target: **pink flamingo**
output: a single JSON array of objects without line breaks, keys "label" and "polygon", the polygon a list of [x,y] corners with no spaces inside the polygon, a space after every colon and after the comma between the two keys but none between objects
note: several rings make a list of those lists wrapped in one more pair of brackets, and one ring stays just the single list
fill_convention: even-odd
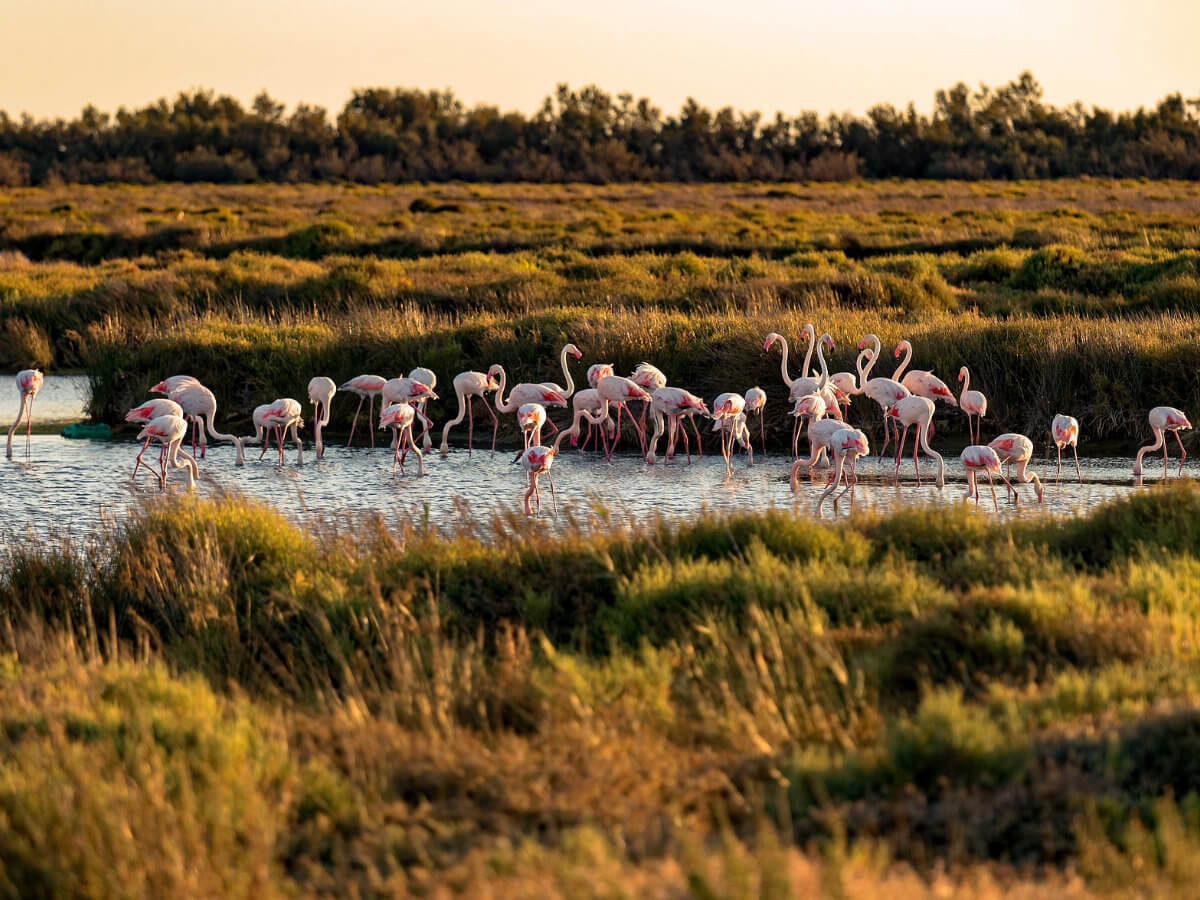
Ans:
[{"label": "pink flamingo", "polygon": [[[667,386],[667,378],[661,370],[647,362],[641,362],[630,375],[629,379],[652,395],[655,390]],[[646,427],[646,417],[650,404],[643,404],[640,422],[644,434]]]},{"label": "pink flamingo", "polygon": [[236,450],[236,465],[240,466],[244,464],[244,454],[242,440],[234,435],[218,432],[215,428],[214,422],[217,406],[215,397],[211,391],[199,383],[186,385],[172,392],[170,398],[179,404],[183,411],[184,416],[199,426],[201,458],[206,455],[207,434],[215,439],[234,443]]},{"label": "pink flamingo", "polygon": [[1082,485],[1082,481],[1077,454],[1077,442],[1079,434],[1079,424],[1075,418],[1064,414],[1056,414],[1052,421],[1051,428],[1052,438],[1057,448],[1058,462],[1056,484],[1060,482],[1061,476],[1061,464],[1062,448],[1069,445],[1073,451],[1078,481]]},{"label": "pink flamingo", "polygon": [[[201,382],[193,376],[187,375],[176,375],[167,377],[150,388],[150,393],[162,393],[169,396],[186,387],[200,386]],[[196,454],[197,434],[200,425],[195,419],[191,419],[193,456]],[[162,454],[165,455],[166,449],[164,445]],[[201,445],[206,449],[206,444]],[[199,458],[204,458],[202,453]]]},{"label": "pink flamingo", "polygon": [[[981,419],[986,415],[987,407],[987,400],[984,394],[976,390],[969,390],[970,374],[967,366],[962,366],[958,375],[958,380],[962,385],[962,391],[959,398],[959,405],[968,418],[969,439],[978,445],[981,440]],[[976,417],[975,430],[971,431],[971,421],[972,416]]]},{"label": "pink flamingo", "polygon": [[36,369],[27,369],[18,373],[16,377],[16,385],[20,395],[20,405],[17,417],[9,428],[7,440],[7,458],[12,459],[12,443],[13,435],[24,419],[26,423],[27,439],[27,457],[30,453],[30,448],[32,417],[32,408],[35,397],[42,387],[44,378],[43,373]]},{"label": "pink flamingo", "polygon": [[614,366],[609,363],[597,363],[590,366],[587,371],[587,379],[591,388],[595,389],[598,383],[601,378],[615,374]]},{"label": "pink flamingo", "polygon": [[[595,415],[605,409],[605,402],[594,387],[575,391],[571,399],[573,410],[576,415],[582,410]],[[595,436],[597,428],[596,422],[601,422],[600,427],[606,430],[608,437],[614,436],[615,428],[615,422],[605,414],[603,420],[588,417],[588,433],[579,449],[581,453],[586,449],[587,444],[595,438],[596,447],[600,447],[600,438]],[[578,445],[577,436],[572,439],[572,446]],[[606,367],[610,370],[607,374],[611,375],[611,367]]]},{"label": "pink flamingo", "polygon": [[[834,469],[824,490],[819,497],[816,506],[816,516],[821,517],[823,503],[826,497],[833,493],[840,481],[844,481],[846,487],[833,501],[835,512],[839,499],[849,491],[853,502],[853,489],[857,482],[856,467],[858,458],[870,453],[866,435],[860,430],[843,426],[831,437],[829,445],[834,457]],[[848,458],[850,462],[849,471],[845,471],[845,463]]]},{"label": "pink flamingo", "polygon": [[[414,407],[415,417],[423,423],[423,436],[425,443],[429,442],[428,433],[433,423],[423,414],[423,405],[430,399],[438,399],[432,388],[424,382],[408,377],[388,379],[380,393],[381,408],[399,402],[410,402]],[[391,446],[394,450],[399,435],[395,434]]]},{"label": "pink flamingo", "polygon": [[722,453],[725,461],[727,472],[727,477],[732,475],[731,459],[733,450],[733,443],[738,433],[736,427],[736,420],[744,414],[745,401],[741,394],[727,392],[718,396],[714,402],[712,416],[719,427],[723,420],[731,420],[731,427],[721,429]]},{"label": "pink flamingo", "polygon": [[273,404],[263,404],[256,407],[252,412],[252,423],[255,428],[255,435],[244,439],[243,446],[262,445],[259,460],[264,457],[270,443],[268,417],[273,408]]},{"label": "pink flamingo", "polygon": [[534,497],[537,504],[538,515],[540,513],[540,492],[538,480],[544,474],[548,479],[554,504],[554,515],[557,516],[557,505],[555,489],[551,473],[551,468],[557,452],[555,449],[539,445],[535,445],[526,449],[519,455],[518,460],[528,476],[528,488],[524,495],[524,509],[527,516],[533,515],[529,498]]},{"label": "pink flamingo", "polygon": [[1033,483],[1038,502],[1043,502],[1044,492],[1041,482],[1037,475],[1028,470],[1028,465],[1032,457],[1034,448],[1033,442],[1026,436],[1015,433],[1006,433],[998,436],[987,445],[996,453],[1002,464],[1007,465],[1015,464],[1017,468],[1016,475],[1017,483]]},{"label": "pink flamingo", "polygon": [[473,416],[472,401],[476,396],[483,400],[484,408],[493,419],[494,425],[492,448],[494,454],[499,419],[487,403],[486,394],[490,391],[499,391],[502,387],[490,374],[476,371],[465,371],[454,377],[453,384],[458,402],[458,409],[456,417],[446,423],[443,429],[440,451],[444,458],[448,453],[448,435],[452,427],[461,423],[464,417],[469,417],[468,448],[469,456],[473,451]]},{"label": "pink flamingo", "polygon": [[645,461],[653,465],[656,460],[656,446],[666,427],[668,434],[668,442],[665,459],[669,461],[674,457],[678,435],[682,433],[690,465],[690,450],[687,433],[680,420],[683,415],[699,413],[708,416],[707,406],[701,398],[681,388],[662,387],[655,390],[651,396],[650,405],[655,422],[654,434],[649,443]]},{"label": "pink flamingo", "polygon": [[[815,380],[807,377],[801,377],[793,380],[789,395],[790,401],[794,404],[803,398],[814,394],[820,396],[825,405],[824,414],[841,420],[840,402],[836,392],[829,388],[828,366],[824,354],[824,348],[833,349],[834,345],[832,338],[828,333],[823,333],[815,343],[815,349],[822,376]],[[797,417],[793,430],[792,451],[793,458],[798,455],[799,430],[803,421]]]},{"label": "pink flamingo", "polygon": [[912,356],[912,345],[908,340],[902,339],[895,348],[894,357],[899,358],[903,350],[904,359],[893,373],[892,379],[901,382],[912,394],[925,397],[933,401],[942,400],[956,407],[958,402],[946,384],[929,370],[911,370],[902,375]]},{"label": "pink flamingo", "polygon": [[314,435],[316,456],[317,460],[322,459],[324,454],[324,444],[322,436],[322,429],[328,425],[330,420],[330,407],[332,399],[336,391],[336,385],[329,377],[318,376],[311,379],[308,386],[308,396],[314,407]]},{"label": "pink flamingo", "polygon": [[1181,455],[1178,474],[1181,475],[1187,455],[1178,431],[1192,428],[1186,415],[1178,409],[1161,405],[1150,410],[1148,420],[1155,437],[1154,443],[1138,450],[1133,473],[1139,478],[1142,474],[1142,458],[1148,452],[1154,452],[1161,447],[1163,452],[1164,482],[1168,479],[1168,455],[1164,435],[1166,431],[1172,432],[1180,445]]},{"label": "pink flamingo", "polygon": [[[522,405],[529,403],[539,403],[548,408],[557,407],[566,408],[568,402],[561,390],[539,383],[519,383],[511,387],[507,399],[502,399],[506,386],[506,373],[501,365],[495,364],[489,368],[489,376],[496,377],[499,383],[499,388],[493,400],[496,410],[502,413],[514,413]],[[555,433],[558,429],[551,420],[546,420]]]},{"label": "pink flamingo", "polygon": [[864,358],[861,352],[857,360],[859,371],[859,380],[864,394],[879,405],[884,415],[884,441],[880,453],[881,459],[886,450],[891,438],[891,419],[886,412],[899,401],[913,393],[896,379],[881,377],[869,378],[870,373],[878,361],[881,347],[879,338],[873,334],[867,334],[859,341],[858,350],[868,349],[867,364],[863,366]]},{"label": "pink flamingo", "polygon": [[[791,393],[796,380],[790,376],[788,370],[789,348],[787,340],[780,334],[775,331],[766,335],[763,346],[763,352],[768,352],[771,346],[777,342],[781,345],[781,373],[783,381]],[[808,348],[798,378],[807,378],[816,341],[816,333],[815,328],[811,323],[807,323],[802,327],[801,337],[808,337]],[[804,390],[803,394],[811,393],[811,390]]]},{"label": "pink flamingo", "polygon": [[[430,435],[430,431],[433,425],[432,420],[427,417],[426,412],[427,403],[432,397],[423,396],[415,402],[416,411],[424,424],[422,440],[424,450],[427,454],[432,449],[432,441]],[[436,387],[437,380],[436,375],[433,371],[425,367],[415,367],[410,371],[408,378],[426,386],[432,393]]]},{"label": "pink flamingo", "polygon": [[139,433],[137,439],[154,439],[162,442],[167,451],[160,461],[161,471],[158,475],[161,490],[165,490],[168,463],[174,468],[186,470],[188,475],[188,490],[193,489],[195,481],[198,476],[198,466],[194,457],[181,449],[182,442],[188,431],[188,424],[182,417],[173,415],[164,415],[155,418],[148,422]]},{"label": "pink flamingo", "polygon": [[845,423],[834,419],[820,419],[810,423],[808,427],[808,437],[810,445],[810,459],[797,459],[793,462],[789,475],[789,481],[793,493],[798,492],[799,486],[798,474],[801,467],[805,467],[809,471],[820,462],[821,458],[828,452],[832,453],[832,443],[834,435],[846,428]]},{"label": "pink flamingo", "polygon": [[721,433],[723,442],[725,434],[730,434],[729,442],[730,458],[739,444],[747,452],[748,460],[748,465],[753,466],[753,450],[745,411],[732,418],[719,418],[714,420],[712,431]]},{"label": "pink flamingo", "polygon": [[398,464],[402,474],[404,470],[404,458],[410,449],[418,459],[418,476],[423,476],[423,456],[413,437],[413,429],[416,413],[415,409],[409,402],[403,401],[389,405],[381,411],[379,428],[397,428],[397,440],[393,450],[393,476]]},{"label": "pink flamingo", "polygon": [[547,417],[545,408],[540,403],[528,403],[522,405],[517,412],[518,424],[524,435],[525,449],[541,444],[541,433]]},{"label": "pink flamingo", "polygon": [[[179,404],[169,399],[163,398],[157,398],[145,402],[127,412],[124,419],[128,423],[145,423],[164,415],[171,415],[182,418],[183,412]],[[138,454],[132,476],[135,480],[140,466],[146,465],[143,461],[143,456],[153,437],[147,437],[142,449]],[[160,455],[160,468],[167,451],[167,447],[163,443]]]},{"label": "pink flamingo", "polygon": [[[357,421],[364,400],[369,400],[368,423],[374,419],[373,413],[374,399],[381,394],[387,380],[377,375],[361,375],[353,378],[340,386],[338,390],[355,394],[361,398],[356,411],[347,445],[351,445]],[[368,425],[368,430],[371,450],[374,446],[373,431]]]},{"label": "pink flamingo", "polygon": [[765,353],[777,341],[782,346],[781,371],[784,382],[789,386],[789,400],[793,402],[800,397],[813,393],[821,393],[829,409],[828,414],[837,418],[841,417],[839,404],[846,399],[834,388],[829,387],[827,367],[822,367],[823,377],[820,379],[807,375],[814,349],[817,354],[819,363],[823,360],[822,345],[827,345],[830,350],[834,349],[833,339],[827,333],[816,339],[814,326],[810,323],[804,326],[803,333],[809,336],[809,344],[800,375],[794,379],[790,378],[787,371],[788,347],[786,340],[777,333],[771,333],[766,336],[763,347]]},{"label": "pink flamingo", "polygon": [[303,449],[302,441],[297,430],[303,426],[302,416],[302,408],[299,402],[291,398],[280,398],[271,404],[265,417],[265,424],[275,432],[279,455],[279,465],[284,463],[283,446],[284,434],[290,432],[297,446],[297,465],[303,465],[302,453]]},{"label": "pink flamingo", "polygon": [[765,407],[767,399],[766,393],[757,385],[745,391],[746,411],[747,415],[754,413],[758,414],[760,421],[760,430],[762,445],[762,451],[765,458]]},{"label": "pink flamingo", "polygon": [[965,499],[975,498],[977,506],[979,502],[979,495],[977,477],[980,472],[987,474],[993,497],[994,509],[998,512],[998,504],[996,500],[993,475],[998,475],[1015,495],[1015,490],[1003,473],[997,452],[989,446],[981,445],[970,445],[961,452],[960,458],[966,468],[968,480],[968,491]]},{"label": "pink flamingo", "polygon": [[864,393],[859,381],[858,374],[862,367],[862,361],[869,357],[869,350],[860,350],[855,372],[838,372],[829,376],[830,383],[836,391],[843,409],[843,419],[849,410],[850,402],[852,397]]},{"label": "pink flamingo", "polygon": [[940,490],[944,485],[944,461],[941,455],[929,447],[928,434],[934,411],[934,403],[926,397],[911,396],[902,398],[891,407],[888,412],[904,425],[896,456],[896,481],[899,481],[900,466],[908,429],[915,424],[917,431],[914,441],[913,460],[918,486],[921,482],[918,461],[918,444],[927,457],[936,459],[938,466],[937,486]]},{"label": "pink flamingo", "polygon": [[[652,396],[630,379],[615,375],[600,378],[596,389],[600,397],[605,401],[604,414],[607,418],[609,405],[614,405],[617,409],[616,432],[611,446],[606,446],[606,456],[610,461],[620,438],[620,423],[627,404],[634,401],[650,402]],[[646,440],[644,431],[640,428],[637,417],[630,411],[630,420],[638,434],[643,457],[646,451]],[[606,437],[602,431],[601,438]]]}]

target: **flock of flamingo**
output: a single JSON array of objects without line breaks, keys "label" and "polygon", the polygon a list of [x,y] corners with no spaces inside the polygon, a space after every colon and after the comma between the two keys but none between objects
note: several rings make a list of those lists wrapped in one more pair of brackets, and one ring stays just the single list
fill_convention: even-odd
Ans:
[{"label": "flock of flamingo", "polygon": [[[760,387],[717,395],[710,411],[703,398],[668,383],[664,372],[644,362],[627,377],[616,375],[612,364],[596,363],[587,368],[587,388],[576,391],[567,357],[581,360],[583,353],[569,342],[558,355],[566,386],[550,382],[508,384],[503,366],[461,373],[452,380],[458,403],[457,415],[442,426],[440,453],[447,456],[449,432],[466,418],[468,453],[473,452],[474,398],[479,398],[493,423],[492,454],[500,422],[496,413],[515,413],[525,446],[516,459],[528,475],[522,501],[527,515],[541,509],[540,478],[546,475],[557,515],[557,504],[551,469],[565,438],[582,452],[591,441],[611,460],[621,436],[624,416],[637,436],[644,461],[655,464],[659,442],[666,435],[665,461],[674,458],[680,436],[690,464],[692,453],[685,423],[690,422],[699,454],[703,454],[696,416],[713,420],[728,474],[738,445],[754,463],[749,417],[758,414],[764,454],[766,439],[763,415],[768,396]],[[893,354],[900,362],[890,377],[871,376],[882,352],[879,338],[871,333],[859,340],[855,371],[829,374],[824,350],[833,348],[832,338],[807,324],[802,333],[809,343],[798,377],[789,375],[789,343],[778,333],[767,334],[762,351],[781,346],[780,368],[794,419],[790,487],[798,493],[801,469],[811,472],[827,454],[832,468],[815,509],[819,516],[825,500],[841,486],[833,504],[857,485],[857,460],[870,452],[866,434],[847,423],[852,398],[861,394],[877,404],[883,413],[884,439],[880,458],[894,440],[896,482],[910,429],[915,428],[912,459],[918,485],[921,481],[918,450],[937,463],[936,487],[944,486],[944,459],[930,446],[936,402],[958,407],[966,415],[972,443],[959,454],[968,479],[967,497],[979,501],[979,476],[986,475],[997,510],[994,476],[998,475],[1016,500],[1019,494],[1001,466],[1015,467],[1016,484],[1032,484],[1039,503],[1045,494],[1040,478],[1028,469],[1035,444],[1025,435],[1008,432],[982,444],[982,420],[987,414],[987,397],[971,387],[966,365],[958,372],[959,395],[929,370],[908,369],[914,351],[910,342],[901,339]],[[282,398],[256,408],[251,416],[257,433],[243,438],[215,430],[216,400],[212,392],[193,376],[175,375],[152,386],[151,393],[165,394],[129,410],[124,421],[143,424],[133,475],[144,465],[143,456],[153,440],[161,444],[157,480],[165,491],[169,468],[185,470],[190,490],[199,474],[198,460],[205,457],[208,438],[233,443],[241,466],[246,445],[261,445],[264,456],[274,436],[282,465],[285,438],[296,442],[298,464],[303,462],[302,407],[296,399]],[[347,445],[352,442],[364,401],[368,404],[368,422],[373,421],[376,398],[380,404],[378,428],[392,430],[393,470],[403,471],[408,453],[415,455],[419,475],[424,474],[424,455],[413,432],[420,426],[424,452],[432,450],[426,403],[437,398],[435,373],[419,366],[404,377],[357,376],[339,386],[324,375],[312,378],[307,392],[314,409],[314,441],[317,460],[324,456],[322,429],[329,424],[332,399],[339,390],[359,397]],[[1144,454],[1163,451],[1164,480],[1169,477],[1165,433],[1172,432],[1181,447],[1180,474],[1186,454],[1178,431],[1192,427],[1185,413],[1162,405],[1149,411],[1149,424],[1156,440],[1138,451],[1133,475],[1141,477]],[[16,375],[21,407],[8,433],[7,454],[11,459],[13,435],[25,421],[28,456],[33,402],[44,381],[41,371],[25,370]],[[1056,478],[1061,478],[1063,448],[1070,447],[1081,484],[1077,450],[1080,426],[1074,417],[1058,414],[1049,426],[1058,454]],[[561,430],[549,419],[547,408],[566,408],[569,401],[574,412],[570,426]],[[807,426],[808,458],[799,455],[799,440]],[[541,443],[546,427],[556,436],[551,445]],[[192,453],[182,450],[191,423]],[[641,402],[640,417],[628,406]],[[368,427],[370,446],[374,448],[374,430]],[[494,392],[495,413],[486,400]],[[654,429],[647,437],[647,413]],[[580,446],[579,439],[586,422],[587,434]],[[814,352],[819,372],[811,369]]]}]

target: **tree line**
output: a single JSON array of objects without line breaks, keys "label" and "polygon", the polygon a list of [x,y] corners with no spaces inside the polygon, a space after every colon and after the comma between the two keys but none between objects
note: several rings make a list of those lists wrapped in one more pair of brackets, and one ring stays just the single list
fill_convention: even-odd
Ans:
[{"label": "tree line", "polygon": [[1082,175],[1195,179],[1200,177],[1200,100],[1172,94],[1150,109],[1116,113],[1077,102],[1062,109],[1043,102],[1041,85],[1027,72],[1001,88],[956,86],[937,92],[930,115],[881,103],[862,116],[802,113],[794,117],[706,108],[690,98],[674,117],[627,93],[612,95],[592,85],[577,91],[561,84],[532,116],[482,104],[469,108],[450,92],[379,88],[356,90],[333,122],[324,108],[301,104],[290,112],[264,92],[247,108],[233,98],[201,90],[111,115],[88,105],[75,120],[39,120],[0,113],[0,186],[119,182],[294,182],[344,180],[362,183],[457,180],[558,182],[804,180],[900,177],[975,179],[1039,178]]}]

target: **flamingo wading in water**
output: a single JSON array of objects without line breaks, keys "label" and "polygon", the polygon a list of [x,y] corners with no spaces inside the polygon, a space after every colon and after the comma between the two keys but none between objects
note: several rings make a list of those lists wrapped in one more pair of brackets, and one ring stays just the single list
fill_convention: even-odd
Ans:
[{"label": "flamingo wading in water", "polygon": [[[351,445],[357,421],[364,400],[369,400],[368,423],[374,418],[373,413],[374,399],[381,394],[387,380],[377,375],[359,375],[341,385],[338,390],[355,394],[361,398],[355,414],[347,446]],[[374,446],[373,431],[368,424],[369,441],[372,450]]]},{"label": "flamingo wading in water", "polygon": [[[1006,433],[999,436],[986,445],[996,452],[1002,464],[1007,465],[1012,464],[1016,466],[1016,483],[1033,483],[1038,502],[1043,502],[1044,494],[1042,483],[1036,474],[1028,470],[1028,465],[1032,457],[1034,446],[1032,441],[1026,436],[1015,433]],[[1013,487],[1014,497],[1018,495]]]},{"label": "flamingo wading in water", "polygon": [[[962,385],[962,389],[959,399],[959,406],[967,416],[969,433],[969,438],[974,444],[979,444],[981,440],[981,419],[986,415],[987,407],[987,398],[982,392],[969,389],[970,381],[970,374],[967,366],[961,366],[958,376],[958,380]],[[972,416],[976,419],[974,431],[972,431]]]},{"label": "flamingo wading in water", "polygon": [[[835,511],[838,502],[845,493],[849,491],[853,502],[853,489],[857,482],[856,467],[858,457],[868,455],[869,447],[866,435],[861,430],[843,427],[832,435],[829,445],[834,457],[834,469],[826,487],[819,497],[816,506],[816,516],[821,517],[823,501],[837,488],[839,480],[845,480],[845,489],[833,501]],[[850,461],[850,469],[846,472],[845,463],[848,457]]]},{"label": "flamingo wading in water", "polygon": [[1075,418],[1064,414],[1056,414],[1052,420],[1051,429],[1052,438],[1056,446],[1058,457],[1056,484],[1061,480],[1061,464],[1062,448],[1069,445],[1073,452],[1078,481],[1082,485],[1082,481],[1077,454],[1077,444],[1079,433],[1079,424]]},{"label": "flamingo wading in water", "polygon": [[[167,398],[157,398],[145,402],[127,412],[125,421],[131,423],[146,423],[161,416],[170,415],[183,418],[183,411],[179,404]],[[147,437],[143,446],[136,459],[132,477],[136,479],[139,468],[144,465],[149,469],[148,465],[143,462],[143,456],[150,442],[156,438],[152,435]],[[167,451],[167,445],[163,443],[160,454],[160,469]]]},{"label": "flamingo wading in water", "polygon": [[26,423],[27,449],[27,457],[30,453],[30,442],[32,419],[32,409],[34,400],[43,385],[44,375],[37,369],[28,369],[18,373],[16,377],[16,385],[20,395],[20,404],[18,414],[8,431],[6,457],[12,459],[12,442],[13,436],[23,419]]},{"label": "flamingo wading in water", "polygon": [[478,396],[483,402],[484,408],[492,418],[494,425],[492,447],[492,454],[494,455],[499,419],[488,404],[486,394],[490,391],[500,391],[501,385],[488,373],[473,371],[459,373],[452,381],[458,401],[458,410],[456,416],[444,424],[440,449],[441,457],[448,456],[448,436],[451,429],[462,422],[464,417],[468,418],[468,455],[473,453],[473,416],[472,399]]},{"label": "flamingo wading in water", "polygon": [[138,433],[138,439],[157,440],[161,441],[166,449],[160,461],[160,469],[159,478],[160,490],[165,490],[168,464],[175,468],[186,469],[188,476],[188,489],[191,490],[198,475],[198,466],[194,457],[182,449],[182,442],[188,430],[188,424],[182,417],[174,415],[163,415],[153,419]]},{"label": "flamingo wading in water", "polygon": [[1134,475],[1139,478],[1142,474],[1142,460],[1145,453],[1157,451],[1161,446],[1163,453],[1163,477],[1164,483],[1168,478],[1168,454],[1165,441],[1165,432],[1170,431],[1176,437],[1181,453],[1178,474],[1181,475],[1187,454],[1179,434],[1179,430],[1186,430],[1192,427],[1186,415],[1181,410],[1161,405],[1150,410],[1148,420],[1155,439],[1154,443],[1140,448],[1135,459]]},{"label": "flamingo wading in water", "polygon": [[978,473],[982,472],[987,474],[993,497],[994,508],[998,511],[998,504],[996,500],[993,475],[998,475],[1015,495],[1017,493],[1001,470],[1000,458],[996,451],[989,446],[979,445],[970,445],[961,452],[960,458],[966,468],[968,480],[968,491],[965,500],[969,500],[972,495],[979,504]]}]

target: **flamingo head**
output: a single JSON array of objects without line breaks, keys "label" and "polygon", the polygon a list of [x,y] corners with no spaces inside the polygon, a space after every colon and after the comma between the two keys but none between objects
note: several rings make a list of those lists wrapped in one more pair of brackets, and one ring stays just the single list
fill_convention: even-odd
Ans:
[{"label": "flamingo head", "polygon": [[844,451],[851,451],[860,455],[866,455],[869,451],[866,435],[856,429],[853,434],[843,439],[841,446]]},{"label": "flamingo head", "polygon": [[764,352],[768,351],[775,342],[782,339],[781,335],[777,333],[769,333],[766,337],[763,346],[763,350]]},{"label": "flamingo head", "polygon": [[410,399],[438,399],[438,397],[430,387],[418,381],[413,381],[410,393]]},{"label": "flamingo head", "polygon": [[902,345],[898,344],[894,351],[894,358],[900,358],[902,351]]},{"label": "flamingo head", "polygon": [[829,351],[833,351],[835,349],[835,345],[834,341],[830,335],[827,334],[823,336],[824,338],[824,343],[826,347]]},{"label": "flamingo head", "polygon": [[490,371],[488,372],[486,382],[485,391],[498,391],[500,387],[499,383]]},{"label": "flamingo head", "polygon": [[150,388],[150,392],[157,393],[168,393],[167,388],[166,381],[164,380],[156,384]]},{"label": "flamingo head", "polygon": [[581,359],[583,354],[573,343],[569,343],[564,349],[576,359]]}]

